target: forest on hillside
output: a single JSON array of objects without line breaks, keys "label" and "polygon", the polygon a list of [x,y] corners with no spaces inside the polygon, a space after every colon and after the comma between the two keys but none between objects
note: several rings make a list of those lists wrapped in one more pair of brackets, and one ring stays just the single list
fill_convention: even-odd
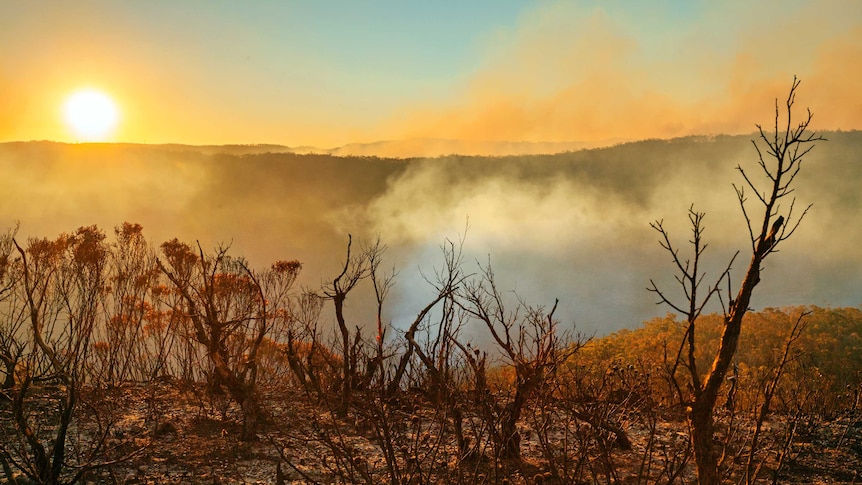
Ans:
[{"label": "forest on hillside", "polygon": [[[491,258],[506,288],[518,288],[527,299],[548,305],[560,297],[558,315],[566,325],[574,321],[581,332],[604,334],[665,313],[643,290],[649,279],[665,274],[665,261],[648,222],[665,218],[674,234],[684,234],[684,211],[692,204],[705,212],[710,255],[721,260],[747,244],[732,184],[739,181],[735,166],[755,163],[751,134],[640,141],[602,148],[550,155],[499,157],[450,156],[424,159],[392,159],[275,152],[273,147],[244,147],[249,153],[223,148],[158,145],[68,144],[33,142],[0,144],[0,166],[11,175],[0,180],[0,219],[5,227],[21,220],[20,237],[44,237],[96,224],[107,231],[123,221],[141,223],[155,244],[175,238],[189,242],[199,241],[208,249],[223,241],[258,267],[279,259],[297,259],[305,265],[298,284],[315,288],[338,269],[338,259],[349,233],[360,240],[382,239],[388,247],[388,262],[400,270],[386,318],[407,319],[422,307],[426,285],[416,269],[429,270],[436,263],[437,247],[445,238],[457,239],[466,231],[465,252],[468,261]],[[796,305],[857,306],[862,262],[854,242],[862,238],[862,226],[858,222],[861,131],[832,132],[809,154],[797,180],[800,204],[814,203],[803,227],[770,265],[753,303],[754,308]],[[362,318],[374,318],[373,294],[348,303],[362,306]]]}]

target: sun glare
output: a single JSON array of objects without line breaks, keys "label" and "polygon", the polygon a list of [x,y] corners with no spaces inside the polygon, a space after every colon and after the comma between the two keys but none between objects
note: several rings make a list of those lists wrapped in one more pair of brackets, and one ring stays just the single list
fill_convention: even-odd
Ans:
[{"label": "sun glare", "polygon": [[118,121],[118,110],[113,100],[103,92],[95,90],[81,90],[70,95],[67,99],[64,106],[64,119],[79,141],[104,141],[113,133]]}]

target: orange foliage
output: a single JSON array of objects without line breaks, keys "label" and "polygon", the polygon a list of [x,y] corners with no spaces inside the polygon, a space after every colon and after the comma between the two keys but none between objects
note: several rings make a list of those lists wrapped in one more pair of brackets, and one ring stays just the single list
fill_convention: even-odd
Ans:
[{"label": "orange foliage", "polygon": [[494,366],[489,368],[486,373],[488,386],[492,392],[506,392],[514,389],[514,385],[516,377],[516,371],[514,367],[508,365],[504,366]]},{"label": "orange foliage", "polygon": [[69,240],[72,249],[73,263],[78,266],[84,266],[96,264],[101,264],[104,260],[108,253],[108,249],[104,244],[105,235],[96,225],[79,228]]},{"label": "orange foliage", "polygon": [[272,264],[271,268],[275,273],[280,274],[298,274],[302,267],[301,263],[297,260],[289,261],[279,260]]},{"label": "orange foliage", "polygon": [[181,269],[189,268],[198,261],[198,257],[189,245],[179,241],[176,237],[170,241],[165,242],[160,246],[168,261],[174,268]]},{"label": "orange foliage", "polygon": [[[829,308],[803,307],[769,308],[756,312],[749,312],[744,320],[738,350],[734,358],[740,377],[757,380],[768,377],[779,360],[791,328],[802,312],[811,312],[804,319],[805,327],[800,338],[794,345],[791,364],[787,370],[787,382],[808,382],[817,387],[817,392],[842,393],[847,388],[862,385],[862,310],[855,308]],[[636,329],[625,329],[587,343],[572,359],[572,364],[585,367],[599,372],[618,366],[635,365],[663,369],[665,360],[673,364],[685,331],[685,323],[668,314],[664,317],[651,320]],[[721,314],[703,315],[697,322],[696,332],[698,369],[703,373],[707,370],[715,353],[722,330]]]}]

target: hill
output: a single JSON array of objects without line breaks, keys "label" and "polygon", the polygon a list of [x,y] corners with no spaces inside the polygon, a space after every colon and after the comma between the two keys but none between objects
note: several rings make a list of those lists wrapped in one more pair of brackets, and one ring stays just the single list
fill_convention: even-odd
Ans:
[{"label": "hill", "polygon": [[[195,147],[167,145],[71,145],[42,142],[0,144],[0,188],[6,195],[0,203],[0,222],[7,226],[21,220],[23,235],[48,236],[93,223],[107,229],[127,221],[141,223],[149,240],[158,243],[175,237],[187,241],[200,240],[206,247],[229,241],[236,252],[260,264],[277,259],[299,259],[305,263],[307,283],[314,286],[336,272],[349,233],[366,241],[379,235],[389,247],[387,262],[400,270],[389,316],[397,323],[414,315],[428,289],[417,269],[427,272],[439,261],[437,246],[446,238],[456,239],[466,232],[467,261],[491,259],[504,283],[532,301],[561,300],[560,315],[583,331],[604,334],[663,313],[644,289],[650,279],[667,275],[667,262],[648,223],[663,218],[675,237],[686,238],[685,211],[691,204],[705,212],[710,260],[716,268],[747,244],[744,224],[731,184],[740,181],[735,165],[752,165],[757,158],[748,136],[714,136],[642,141],[559,154],[498,157],[458,156],[400,159],[291,153],[274,146]],[[862,203],[857,186],[862,177],[862,132],[828,132],[808,157],[798,179],[798,205],[815,204],[794,238],[778,257],[771,260],[754,304],[756,308],[792,305],[851,306],[859,304],[858,287],[862,286],[862,255],[855,249],[862,232],[857,212]]]}]

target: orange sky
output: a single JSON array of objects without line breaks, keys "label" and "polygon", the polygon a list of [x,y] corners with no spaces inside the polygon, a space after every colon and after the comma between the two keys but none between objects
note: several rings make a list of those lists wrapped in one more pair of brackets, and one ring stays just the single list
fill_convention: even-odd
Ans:
[{"label": "orange sky", "polygon": [[474,141],[591,141],[679,136],[696,133],[736,133],[753,131],[755,122],[765,122],[764,105],[785,93],[795,74],[803,80],[801,92],[818,129],[862,129],[862,90],[858,89],[862,62],[862,3],[842,1],[794,2],[510,2],[430,2],[424,6],[384,0],[360,6],[347,2],[310,2],[316,5],[286,5],[279,2],[207,3],[183,2],[52,4],[36,2],[3,2],[0,39],[0,141],[41,139],[76,141],[62,119],[63,100],[82,86],[103,90],[119,104],[121,123],[108,141],[193,144],[272,143],[331,147],[348,143],[411,138],[447,138]]}]

